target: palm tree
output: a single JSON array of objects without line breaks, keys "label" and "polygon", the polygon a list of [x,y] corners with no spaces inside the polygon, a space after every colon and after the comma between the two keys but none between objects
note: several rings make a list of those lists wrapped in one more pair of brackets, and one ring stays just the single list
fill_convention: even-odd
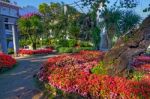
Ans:
[{"label": "palm tree", "polygon": [[109,41],[109,45],[111,48],[112,44],[112,40],[114,36],[119,37],[121,36],[129,30],[134,27],[138,24],[139,24],[141,18],[140,17],[140,16],[132,11],[130,11],[124,10],[124,11],[116,9],[106,9],[103,14],[104,20],[103,22],[99,23],[100,29],[101,27],[104,23],[106,24],[107,32],[109,40],[108,43]]},{"label": "palm tree", "polygon": [[141,17],[132,11],[125,11],[121,14],[123,14],[122,17],[120,25],[121,24],[120,26],[122,27],[120,27],[122,31],[122,33],[125,33],[129,30],[134,27],[138,24],[139,24],[139,23],[141,19]]}]

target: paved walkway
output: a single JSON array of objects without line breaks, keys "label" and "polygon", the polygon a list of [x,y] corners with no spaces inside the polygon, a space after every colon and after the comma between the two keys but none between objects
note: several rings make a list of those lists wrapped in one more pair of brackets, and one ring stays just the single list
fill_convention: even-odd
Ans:
[{"label": "paved walkway", "polygon": [[42,63],[49,57],[55,56],[53,55],[45,56],[39,56],[27,58],[17,59],[18,65],[13,69],[3,74],[0,74],[0,99],[39,99],[40,96],[42,96],[42,92],[39,90],[34,81],[33,76],[35,74],[39,71],[40,68]]}]

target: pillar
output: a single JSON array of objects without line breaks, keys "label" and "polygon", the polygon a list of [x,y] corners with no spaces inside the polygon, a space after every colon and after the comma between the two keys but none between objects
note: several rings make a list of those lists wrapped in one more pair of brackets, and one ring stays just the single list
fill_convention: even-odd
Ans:
[{"label": "pillar", "polygon": [[13,23],[12,25],[12,29],[13,41],[14,53],[15,56],[17,56],[17,53],[19,49],[18,42],[18,36],[15,25]]}]

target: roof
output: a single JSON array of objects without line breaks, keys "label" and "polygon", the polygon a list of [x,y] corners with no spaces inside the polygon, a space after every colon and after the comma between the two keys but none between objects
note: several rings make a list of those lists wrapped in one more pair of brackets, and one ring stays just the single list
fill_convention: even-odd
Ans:
[{"label": "roof", "polygon": [[20,7],[14,4],[5,2],[4,1],[0,1],[0,6],[12,7],[13,8],[19,9]]}]

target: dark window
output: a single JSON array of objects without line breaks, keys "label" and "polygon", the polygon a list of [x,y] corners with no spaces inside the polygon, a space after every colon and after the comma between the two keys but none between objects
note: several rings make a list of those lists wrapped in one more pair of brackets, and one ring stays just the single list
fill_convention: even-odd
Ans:
[{"label": "dark window", "polygon": [[4,21],[6,24],[5,25],[5,29],[8,30],[10,30],[10,25],[6,23],[10,22],[9,21],[8,17],[7,19],[6,17]]},{"label": "dark window", "polygon": [[8,22],[8,18],[5,18],[4,22]]},{"label": "dark window", "polygon": [[5,24],[5,29],[9,30],[9,25],[7,24]]}]

